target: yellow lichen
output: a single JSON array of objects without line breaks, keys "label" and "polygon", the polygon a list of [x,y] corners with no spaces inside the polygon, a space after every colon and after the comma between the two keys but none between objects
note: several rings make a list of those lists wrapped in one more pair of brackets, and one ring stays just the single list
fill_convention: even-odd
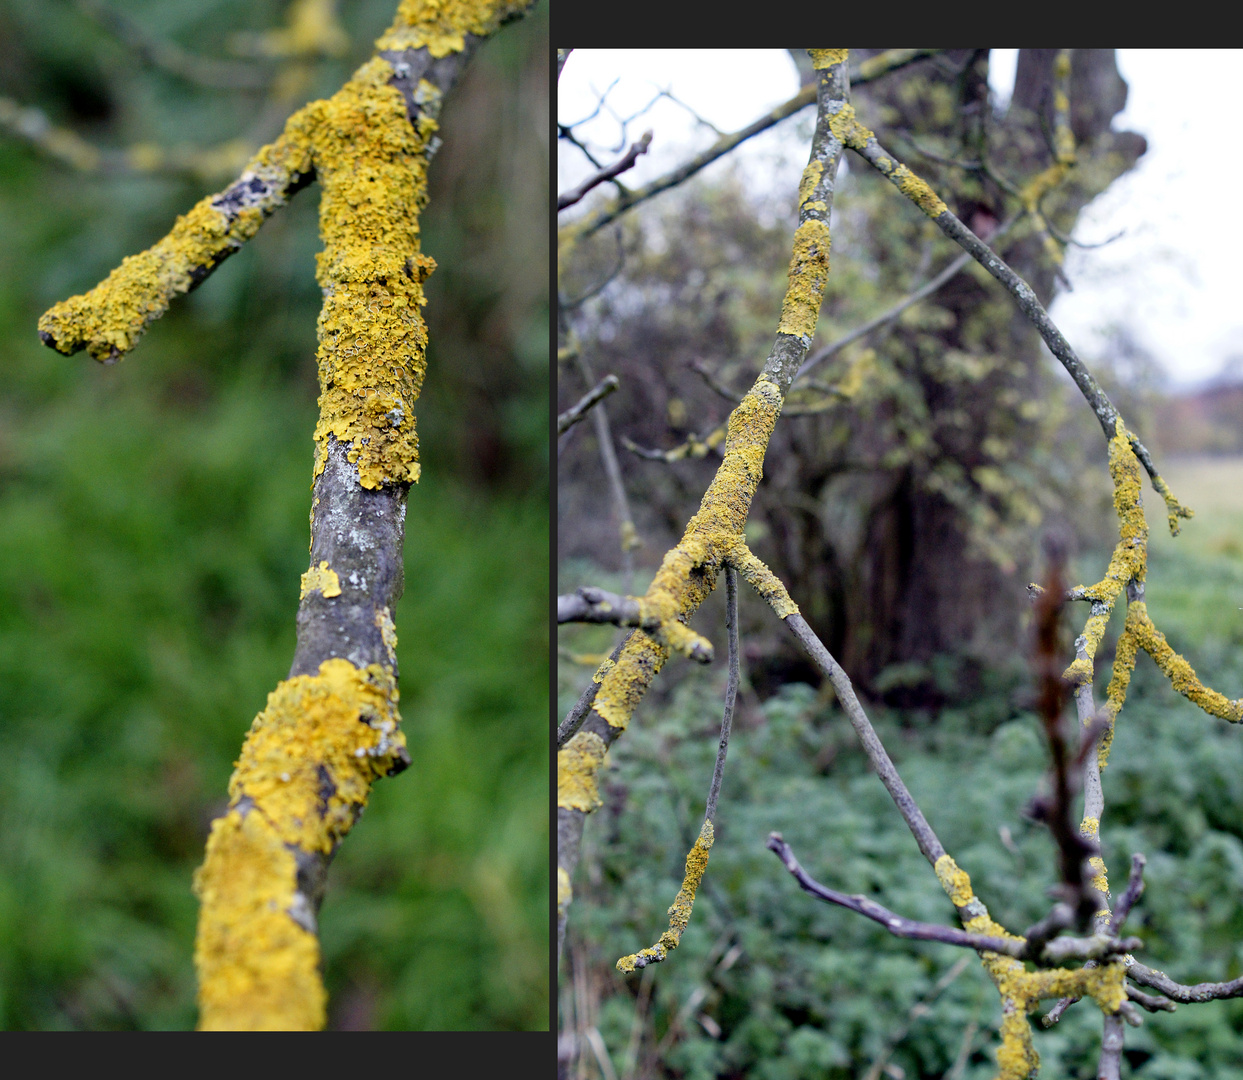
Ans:
[{"label": "yellow lichen", "polygon": [[557,900],[559,910],[563,910],[568,906],[572,899],[572,888],[569,876],[565,869],[559,866],[557,867]]},{"label": "yellow lichen", "polygon": [[316,935],[294,920],[290,913],[296,903],[296,859],[266,815],[253,809],[244,815],[236,807],[212,824],[204,866],[195,874],[194,887],[202,906],[194,958],[199,977],[200,1030],[319,1030],[326,1020],[326,996],[319,972],[320,952]]},{"label": "yellow lichen", "polygon": [[799,612],[799,607],[793,600],[782,582],[763,562],[756,557],[744,543],[739,542],[730,553],[729,561],[770,605],[778,616],[783,619]]},{"label": "yellow lichen", "polygon": [[390,660],[395,660],[395,655],[398,642],[395,625],[388,607],[384,605],[375,615],[375,624],[381,632],[381,637]]},{"label": "yellow lichen", "polygon": [[844,146],[862,152],[869,140],[876,138],[874,133],[858,121],[853,105],[845,102],[837,112],[830,115],[829,126],[834,137]]},{"label": "yellow lichen", "polygon": [[592,681],[598,684],[602,682],[605,676],[615,665],[615,661],[610,658],[606,658],[599,666],[596,672],[593,674]]},{"label": "yellow lichen", "polygon": [[668,655],[667,650],[641,631],[636,631],[627,642],[614,666],[604,673],[600,686],[591,708],[613,727],[624,729],[646,686],[660,669]]},{"label": "yellow lichen", "polygon": [[398,694],[392,673],[374,664],[360,670],[344,659],[325,660],[316,675],[297,676],[279,684],[252,725],[229,786],[230,810],[213,824],[204,864],[195,876],[195,887],[202,903],[196,957],[199,974],[200,1026],[215,1029],[322,1027],[325,996],[318,972],[318,946],[314,933],[303,925],[310,916],[309,900],[297,893],[296,851],[329,855],[365,807],[371,782],[393,769],[405,746],[396,705]]},{"label": "yellow lichen", "polygon": [[520,13],[530,4],[531,0],[508,2],[493,0],[401,0],[393,23],[388,30],[375,44],[376,50],[397,50],[424,48],[434,57],[440,58],[464,48],[466,34],[485,36],[492,33],[503,21]]},{"label": "yellow lichen", "polygon": [[330,568],[327,561],[321,561],[317,566],[313,566],[301,575],[300,599],[304,599],[310,591],[319,591],[326,599],[341,595],[339,577],[336,571]]},{"label": "yellow lichen", "polygon": [[959,868],[951,856],[944,854],[935,861],[934,871],[942,887],[956,908],[964,908],[974,898],[969,875]]},{"label": "yellow lichen", "polygon": [[1123,421],[1119,417],[1115,424],[1115,434],[1109,444],[1109,466],[1114,485],[1114,503],[1119,522],[1120,541],[1115,548],[1103,579],[1084,592],[1094,601],[1093,612],[1086,621],[1083,632],[1085,654],[1068,667],[1063,677],[1075,685],[1090,684],[1093,674],[1093,660],[1102,639],[1115,601],[1130,580],[1143,581],[1146,569],[1148,527],[1143,510],[1140,465],[1131,447]]},{"label": "yellow lichen", "polygon": [[594,811],[601,803],[597,785],[597,773],[607,751],[604,740],[593,732],[579,730],[557,754],[558,795],[558,807],[589,813]]},{"label": "yellow lichen", "polygon": [[947,210],[946,205],[925,181],[912,172],[904,165],[899,165],[889,177],[896,183],[900,190],[926,214],[931,218],[935,219]]},{"label": "yellow lichen", "polygon": [[635,971],[641,957],[652,962],[663,961],[671,950],[677,948],[691,916],[696,894],[706,868],[714,838],[714,829],[711,821],[705,820],[695,843],[686,858],[684,878],[681,887],[668,911],[670,917],[668,930],[663,933],[655,945],[619,959],[616,964],[616,969],[626,974]]},{"label": "yellow lichen", "polygon": [[820,161],[813,159],[805,168],[801,176],[799,187],[799,202],[800,206],[807,202],[820,182],[825,167]]},{"label": "yellow lichen", "polygon": [[1170,647],[1164,636],[1155,626],[1148,615],[1145,602],[1137,601],[1129,606],[1123,635],[1133,637],[1134,643],[1148,652],[1174,689],[1209,714],[1234,723],[1243,722],[1243,699],[1232,701],[1219,692],[1203,685],[1189,662]]},{"label": "yellow lichen", "polygon": [[413,407],[425,370],[426,330],[419,310],[425,302],[422,285],[435,263],[419,251],[419,214],[425,203],[428,145],[438,126],[431,115],[421,115],[416,126],[410,123],[401,93],[388,83],[394,69],[378,56],[361,67],[352,80],[330,99],[308,106],[315,166],[321,183],[320,230],[325,249],[317,256],[317,276],[325,296],[319,320],[320,417],[315,431],[317,476],[324,469],[329,437],[348,445],[347,459],[357,466],[362,487],[417,481],[419,472]]},{"label": "yellow lichen", "polygon": [[812,60],[813,68],[817,70],[823,70],[846,62],[849,50],[845,49],[810,49],[808,51]]},{"label": "yellow lichen", "polygon": [[814,336],[829,271],[830,232],[827,223],[816,219],[810,219],[801,223],[796,231],[789,268],[789,282],[783,303],[778,332],[809,340]]},{"label": "yellow lichen", "polygon": [[366,804],[371,781],[390,771],[406,742],[398,728],[397,687],[391,671],[374,664],[360,669],[341,657],[324,661],[316,675],[296,676],[281,683],[269,694],[266,708],[255,718],[229,785],[231,805],[245,797],[254,802],[277,827],[283,840],[306,851],[331,852]]},{"label": "yellow lichen", "polygon": [[1081,835],[1088,837],[1095,838],[1099,836],[1100,821],[1097,817],[1085,816],[1081,824],[1080,829]]}]

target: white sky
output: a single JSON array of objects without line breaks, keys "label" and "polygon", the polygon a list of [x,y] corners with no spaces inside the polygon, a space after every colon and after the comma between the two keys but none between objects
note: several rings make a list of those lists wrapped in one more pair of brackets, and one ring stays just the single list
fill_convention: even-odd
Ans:
[{"label": "white sky", "polygon": [[[1050,314],[1085,357],[1095,352],[1098,332],[1109,323],[1123,323],[1158,360],[1175,386],[1192,386],[1213,377],[1229,357],[1243,354],[1243,217],[1233,205],[1231,179],[1243,171],[1243,144],[1233,137],[1237,123],[1231,111],[1241,50],[1118,50],[1118,65],[1130,88],[1126,110],[1114,119],[1115,130],[1135,130],[1147,137],[1149,150],[1138,165],[1080,214],[1075,237],[1093,243],[1125,230],[1124,237],[1099,250],[1071,249],[1066,270],[1075,290],[1057,297]],[[658,175],[716,138],[682,108],[664,99],[629,124],[626,143],[620,146],[618,117],[631,116],[665,88],[722,132],[736,130],[794,94],[799,86],[794,66],[786,51],[576,50],[567,62],[558,86],[560,122],[576,121],[593,112],[600,92],[618,79],[599,118],[576,131],[597,143],[615,147],[610,162],[649,127],[655,134],[652,149],[623,179],[634,187]],[[759,190],[794,191],[805,160],[812,113],[807,110],[741,146],[735,153],[749,182]],[[578,151],[561,144],[557,190],[564,190],[594,170]],[[991,79],[997,94],[1009,97],[1017,50],[993,50]],[[1172,75],[1177,76],[1178,94],[1169,91]]]}]

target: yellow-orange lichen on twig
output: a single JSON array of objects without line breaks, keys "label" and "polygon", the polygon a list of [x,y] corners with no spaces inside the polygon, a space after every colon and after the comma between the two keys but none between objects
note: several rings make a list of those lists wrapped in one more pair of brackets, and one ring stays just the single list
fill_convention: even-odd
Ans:
[{"label": "yellow-orange lichen on twig", "polygon": [[633,973],[637,968],[666,959],[668,953],[679,945],[681,937],[689,923],[697,891],[705,872],[714,838],[714,828],[711,821],[704,820],[698,838],[686,858],[684,878],[681,887],[668,911],[670,917],[668,930],[663,933],[655,945],[623,957],[616,962],[616,969],[624,973]]},{"label": "yellow-orange lichen on twig", "polygon": [[[1126,998],[1124,963],[1117,958],[1089,967],[1028,971],[1023,962],[1015,958],[986,950],[981,953],[982,964],[996,986],[1002,1002],[1001,1043],[997,1052],[998,1080],[1025,1080],[1036,1073],[1039,1062],[1027,1016],[1040,1000],[1071,996],[1092,998],[1106,1015],[1116,1014]],[[983,903],[974,895],[969,877],[948,854],[937,859],[934,869],[941,885],[957,909],[965,929],[971,932],[1018,942],[1026,940],[1007,931],[992,919]]]},{"label": "yellow-orange lichen on twig", "polygon": [[200,1026],[206,1029],[317,1028],[324,1023],[324,999],[312,899],[298,891],[297,855],[330,854],[366,806],[371,781],[395,768],[405,744],[398,727],[397,688],[391,672],[375,664],[360,670],[344,658],[325,661],[316,675],[298,676],[280,683],[251,727],[229,786],[230,805],[226,814],[213,823],[205,861],[195,877],[195,889],[202,903],[196,952],[200,981]]}]

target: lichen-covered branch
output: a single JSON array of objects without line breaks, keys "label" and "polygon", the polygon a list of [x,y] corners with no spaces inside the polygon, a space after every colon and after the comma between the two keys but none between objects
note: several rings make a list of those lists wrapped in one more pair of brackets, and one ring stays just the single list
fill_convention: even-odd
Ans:
[{"label": "lichen-covered branch", "polygon": [[727,599],[728,670],[720,737],[702,825],[699,835],[686,860],[686,870],[682,886],[669,910],[670,919],[669,930],[663,933],[655,945],[618,959],[616,969],[628,973],[665,960],[671,950],[677,947],[689,921],[698,887],[702,880],[713,841],[717,808],[740,680],[736,573],[728,564],[725,568]]},{"label": "lichen-covered branch", "polygon": [[319,321],[320,418],[317,424],[310,568],[303,578],[298,615],[298,643],[288,679],[276,688],[250,729],[230,784],[228,811],[214,822],[195,888],[202,902],[196,951],[202,1029],[310,1029],[324,1026],[325,1008],[315,917],[329,859],[366,804],[371,782],[409,764],[399,724],[393,609],[402,589],[402,544],[407,486],[419,477],[413,407],[422,380],[426,342],[422,285],[435,263],[420,251],[419,215],[427,200],[426,171],[436,147],[440,104],[480,41],[529,6],[530,0],[402,0],[392,25],[376,44],[377,53],[334,95],[295,112],[276,141],[258,152],[236,183],[199,203],[152,249],[127,259],[97,288],[54,306],[39,322],[43,341],[65,354],[84,348],[99,361],[118,361],[174,298],[199,284],[297,190],[317,178],[323,186],[317,276],[325,298]]},{"label": "lichen-covered branch", "polygon": [[[1012,294],[1019,308],[1035,326],[1046,344],[1067,370],[1095,413],[1107,438],[1113,438],[1119,414],[1116,408],[1049,316],[1029,285],[990,248],[953,214],[928,184],[879,144],[874,133],[860,123],[851,109],[837,117],[837,131],[840,138],[888,179],[947,235],[969,253]],[[1154,487],[1166,503],[1171,534],[1179,533],[1179,518],[1190,518],[1193,512],[1179,503],[1157,471],[1148,450],[1132,432],[1127,437],[1136,455],[1148,472]],[[1073,162],[1073,140],[1069,145],[1059,136],[1060,144],[1057,180]]]},{"label": "lichen-covered branch", "polygon": [[[785,394],[811,343],[827,278],[829,262],[829,216],[842,145],[832,134],[828,118],[847,104],[846,51],[826,50],[812,53],[817,70],[818,118],[809,162],[800,185],[799,216],[789,271],[789,281],[774,346],[754,386],[730,416],[723,461],[678,545],[667,553],[644,599],[667,627],[685,624],[710,593],[728,556],[740,544],[750,505],[762,475],[763,458]],[[637,630],[607,673],[580,729],[558,754],[558,939],[560,952],[584,818],[601,804],[595,779],[607,748],[621,735],[651,682],[668,657],[669,645]]]}]

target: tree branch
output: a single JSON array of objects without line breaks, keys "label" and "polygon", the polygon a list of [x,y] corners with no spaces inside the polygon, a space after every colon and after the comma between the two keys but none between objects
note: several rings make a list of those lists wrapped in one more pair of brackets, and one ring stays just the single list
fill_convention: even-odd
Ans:
[{"label": "tree branch", "polygon": [[579,186],[559,195],[557,208],[558,212],[578,202],[595,187],[617,176],[633,167],[639,156],[647,152],[652,139],[652,131],[647,131],[639,140],[632,144],[626,154],[615,163],[600,170],[582,182]]}]

